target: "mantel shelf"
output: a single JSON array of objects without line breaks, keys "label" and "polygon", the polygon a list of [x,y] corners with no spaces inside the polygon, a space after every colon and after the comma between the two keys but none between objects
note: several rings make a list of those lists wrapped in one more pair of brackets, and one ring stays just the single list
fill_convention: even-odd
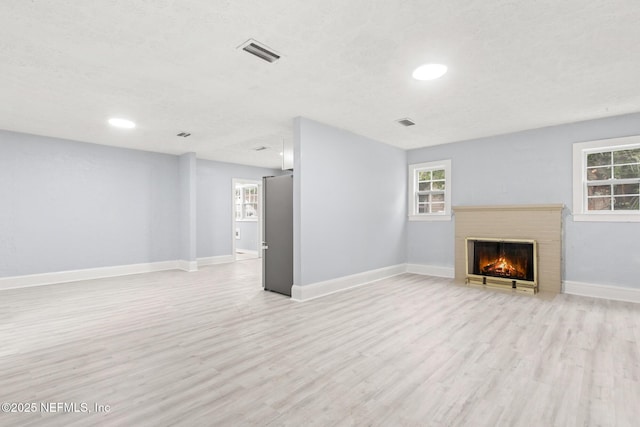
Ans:
[{"label": "mantel shelf", "polygon": [[462,212],[485,211],[561,211],[565,208],[563,204],[540,204],[538,205],[501,205],[479,206],[453,206],[453,212]]}]

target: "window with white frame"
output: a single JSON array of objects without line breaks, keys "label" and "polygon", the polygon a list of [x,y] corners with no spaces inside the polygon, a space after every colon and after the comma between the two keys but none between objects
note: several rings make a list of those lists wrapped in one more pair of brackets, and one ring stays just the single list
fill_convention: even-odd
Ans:
[{"label": "window with white frame", "polygon": [[236,220],[240,220],[257,221],[258,215],[258,189],[257,185],[246,185],[237,185],[235,189],[235,216]]},{"label": "window with white frame", "polygon": [[440,161],[409,165],[409,220],[451,220],[451,215],[450,190],[451,160],[444,160]]},{"label": "window with white frame", "polygon": [[574,144],[573,150],[574,172],[574,220],[581,221],[640,221],[640,136],[629,137],[579,143]]}]

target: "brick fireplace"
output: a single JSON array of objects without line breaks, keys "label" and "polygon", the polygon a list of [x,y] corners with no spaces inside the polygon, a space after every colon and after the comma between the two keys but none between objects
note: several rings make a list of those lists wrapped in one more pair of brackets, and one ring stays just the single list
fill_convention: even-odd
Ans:
[{"label": "brick fireplace", "polygon": [[[559,204],[546,205],[458,206],[453,208],[455,216],[455,277],[456,281],[533,293],[540,291],[557,293],[561,292],[562,275],[562,215],[563,205]],[[482,242],[479,249],[485,248],[487,260],[476,261],[478,265],[471,265],[468,257],[470,245],[475,241]],[[526,254],[525,244],[531,244],[532,262],[521,264],[511,258],[518,253]],[[505,249],[505,243],[516,243],[520,245],[510,249]]]}]

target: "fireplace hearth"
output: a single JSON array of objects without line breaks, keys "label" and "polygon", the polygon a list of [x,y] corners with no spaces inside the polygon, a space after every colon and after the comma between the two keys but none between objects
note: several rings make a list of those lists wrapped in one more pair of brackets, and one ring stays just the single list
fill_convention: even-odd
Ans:
[{"label": "fireplace hearth", "polygon": [[530,293],[537,293],[537,259],[536,252],[537,246],[535,240],[520,240],[485,238],[466,238],[466,250],[467,276],[465,281],[469,284],[513,289]]}]

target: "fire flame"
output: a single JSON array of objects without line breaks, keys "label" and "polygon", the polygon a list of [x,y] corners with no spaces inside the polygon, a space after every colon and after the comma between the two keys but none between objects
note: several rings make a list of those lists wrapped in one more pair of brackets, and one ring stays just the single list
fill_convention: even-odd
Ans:
[{"label": "fire flame", "polygon": [[490,273],[494,275],[505,277],[522,277],[526,275],[526,272],[519,270],[516,266],[512,264],[504,257],[499,257],[498,259],[484,266],[482,270],[484,274]]}]

